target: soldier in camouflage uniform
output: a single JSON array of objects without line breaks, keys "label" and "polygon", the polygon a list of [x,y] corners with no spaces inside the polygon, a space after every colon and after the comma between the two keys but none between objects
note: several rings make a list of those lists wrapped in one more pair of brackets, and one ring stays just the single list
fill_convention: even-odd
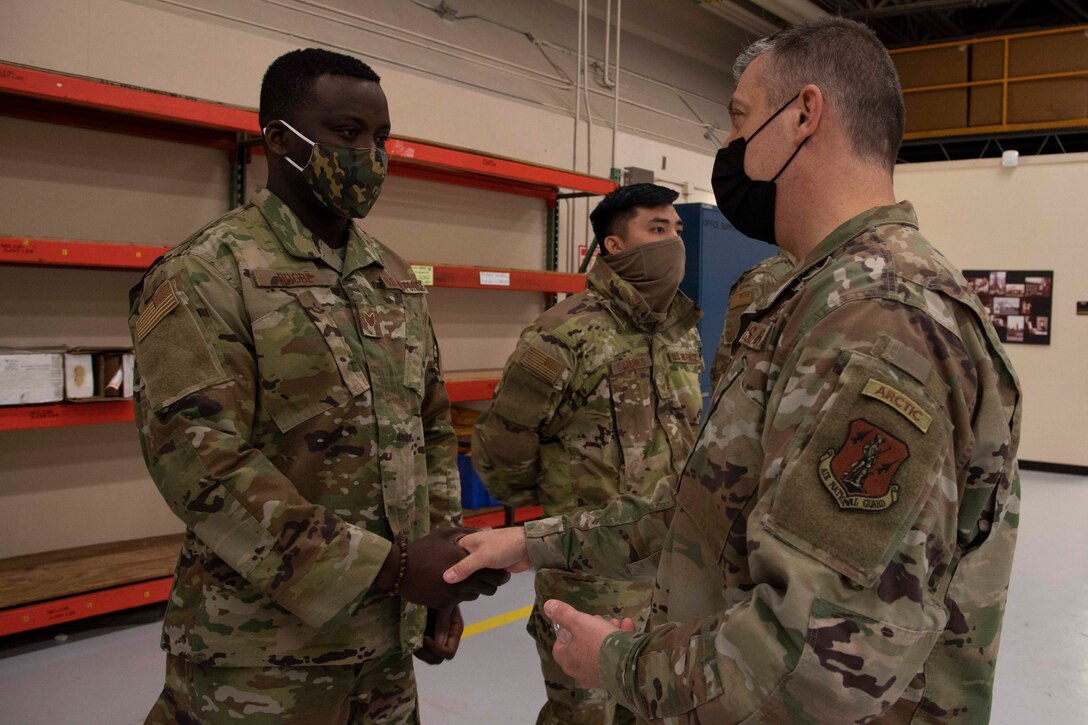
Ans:
[{"label": "soldier in camouflage uniform", "polygon": [[159,260],[133,290],[130,323],[137,359],[136,423],[148,469],[168,504],[187,526],[161,639],[168,654],[166,684],[148,723],[278,723],[417,722],[412,653],[432,663],[453,657],[463,625],[455,603],[493,590],[501,578],[489,575],[466,589],[451,589],[440,580],[440,561],[461,559],[459,486],[449,408],[423,286],[403,260],[349,221],[370,211],[384,177],[389,123],[386,103],[374,71],[355,59],[315,49],[288,53],[270,66],[262,88],[261,115],[269,161],[269,188],[198,232]]},{"label": "soldier in camouflage uniform", "polygon": [[[588,275],[586,291],[571,296],[548,311],[524,331],[489,409],[477,422],[472,447],[476,467],[492,495],[512,506],[542,503],[548,517],[602,507],[621,494],[648,495],[663,477],[673,484],[693,444],[701,406],[699,376],[702,366],[696,322],[701,314],[691,300],[677,290],[684,268],[684,247],[679,235],[682,225],[672,204],[678,193],[653,184],[637,184],[612,191],[590,215],[602,253]],[[632,720],[604,691],[578,688],[550,656],[556,632],[540,610],[546,600],[558,597],[594,614],[644,619],[652,591],[652,567],[641,581],[623,581],[546,568],[536,574],[536,605],[527,625],[539,649],[548,697],[538,723],[605,723]]]},{"label": "soldier in camouflage uniform", "polygon": [[466,537],[461,543],[474,553],[446,574],[450,582],[481,565],[560,567],[617,573],[659,554],[660,563],[649,625],[641,632],[584,615],[559,601],[548,602],[544,610],[561,628],[554,653],[564,669],[586,685],[599,684],[646,720],[674,723],[986,723],[1019,516],[1020,489],[1016,459],[1022,399],[1016,375],[977,297],[956,269],[923,237],[909,202],[894,203],[891,175],[903,127],[903,98],[891,60],[871,30],[845,19],[831,18],[788,29],[753,46],[738,60],[732,143],[720,152],[712,181],[720,208],[743,234],[780,243],[800,260],[776,289],[745,311],[731,364],[717,390],[697,443],[674,492],[659,488],[649,501],[625,496],[601,511]]},{"label": "soldier in camouflage uniform", "polygon": [[762,261],[742,274],[731,287],[728,299],[723,331],[711,366],[710,377],[710,388],[714,390],[726,371],[732,358],[731,349],[739,332],[741,314],[752,304],[762,299],[764,295],[774,290],[795,263],[790,254],[779,249],[778,253]]}]

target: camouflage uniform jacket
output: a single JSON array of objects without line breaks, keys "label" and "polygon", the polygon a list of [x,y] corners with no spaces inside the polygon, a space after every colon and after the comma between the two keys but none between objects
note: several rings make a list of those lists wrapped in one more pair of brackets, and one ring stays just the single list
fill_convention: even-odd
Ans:
[{"label": "camouflage uniform jacket", "polygon": [[698,376],[702,368],[699,337],[695,326],[701,313],[691,300],[678,291],[663,320],[655,315],[634,288],[615,274],[602,257],[587,275],[587,289],[556,305],[525,330],[506,368],[489,410],[477,422],[472,447],[476,467],[492,495],[513,506],[540,502],[549,516],[584,507],[600,508],[622,493],[648,494],[664,475],[675,480],[693,444],[701,408]]},{"label": "camouflage uniform jacket", "polygon": [[424,289],[401,258],[353,226],[344,258],[318,241],[279,198],[264,190],[252,201],[205,227],[162,258],[133,290],[130,321],[137,361],[136,418],[145,461],[166,502],[187,527],[164,624],[163,645],[171,653],[194,661],[231,666],[358,663],[398,649],[410,653],[420,645],[426,610],[369,589],[396,537],[414,541],[434,526],[460,521],[459,481],[455,471],[455,441]]},{"label": "camouflage uniform jacket", "polygon": [[710,381],[711,390],[715,389],[726,371],[732,358],[731,350],[739,331],[741,314],[752,304],[775,289],[796,262],[788,252],[781,250],[777,254],[764,260],[742,274],[734,283],[730,290],[722,335],[711,366]]},{"label": "camouflage uniform jacket", "polygon": [[865,722],[987,722],[1019,513],[1019,477],[1015,458],[1022,410],[1019,383],[983,308],[962,277],[918,232],[913,210],[907,203],[871,210],[841,225],[797,266],[778,289],[747,310],[735,352],[674,495],[660,487],[650,502],[624,496],[602,512],[526,526],[534,564],[622,571],[637,557],[661,556],[650,623],[643,634],[609,634],[602,649],[599,671],[609,692],[647,719],[702,723]]}]

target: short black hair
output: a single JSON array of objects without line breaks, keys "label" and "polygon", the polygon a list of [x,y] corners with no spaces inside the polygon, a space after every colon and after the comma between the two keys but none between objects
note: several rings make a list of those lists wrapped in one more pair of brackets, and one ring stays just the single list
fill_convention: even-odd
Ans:
[{"label": "short black hair", "polygon": [[266,70],[262,83],[260,96],[259,121],[262,130],[271,121],[290,118],[298,107],[306,103],[315,81],[322,75],[335,75],[353,77],[365,81],[380,83],[380,78],[370,66],[354,57],[318,48],[307,48],[288,52],[275,60]]},{"label": "short black hair", "polygon": [[606,195],[590,214],[590,221],[601,255],[606,254],[603,243],[605,238],[611,235],[623,236],[628,223],[634,218],[639,208],[656,208],[672,204],[679,196],[678,192],[665,187],[649,183],[638,183],[620,187]]}]

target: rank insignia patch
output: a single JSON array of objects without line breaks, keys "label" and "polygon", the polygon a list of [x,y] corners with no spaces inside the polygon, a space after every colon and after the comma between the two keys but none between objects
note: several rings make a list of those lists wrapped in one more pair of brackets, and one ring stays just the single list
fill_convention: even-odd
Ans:
[{"label": "rank insignia patch", "polygon": [[856,419],[851,422],[845,439],[838,449],[830,448],[821,456],[818,467],[820,480],[834,498],[840,509],[851,509],[867,511],[879,511],[887,509],[897,502],[899,487],[892,481],[900,466],[910,457],[909,447],[902,441],[864,419]]}]

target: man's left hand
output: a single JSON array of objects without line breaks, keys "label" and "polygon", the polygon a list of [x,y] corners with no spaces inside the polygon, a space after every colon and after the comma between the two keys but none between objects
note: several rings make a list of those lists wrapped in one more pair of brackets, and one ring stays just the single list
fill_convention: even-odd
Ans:
[{"label": "man's left hand", "polygon": [[415,652],[415,656],[427,664],[436,665],[453,658],[457,652],[464,629],[464,622],[458,605],[450,608],[438,610],[429,609],[422,647]]},{"label": "man's left hand", "polygon": [[564,602],[552,599],[544,604],[544,614],[559,627],[553,649],[553,655],[566,674],[574,678],[582,688],[600,688],[602,684],[598,671],[601,648],[606,637],[616,631],[634,631],[634,623],[629,619],[618,621],[605,619],[580,612]]}]

